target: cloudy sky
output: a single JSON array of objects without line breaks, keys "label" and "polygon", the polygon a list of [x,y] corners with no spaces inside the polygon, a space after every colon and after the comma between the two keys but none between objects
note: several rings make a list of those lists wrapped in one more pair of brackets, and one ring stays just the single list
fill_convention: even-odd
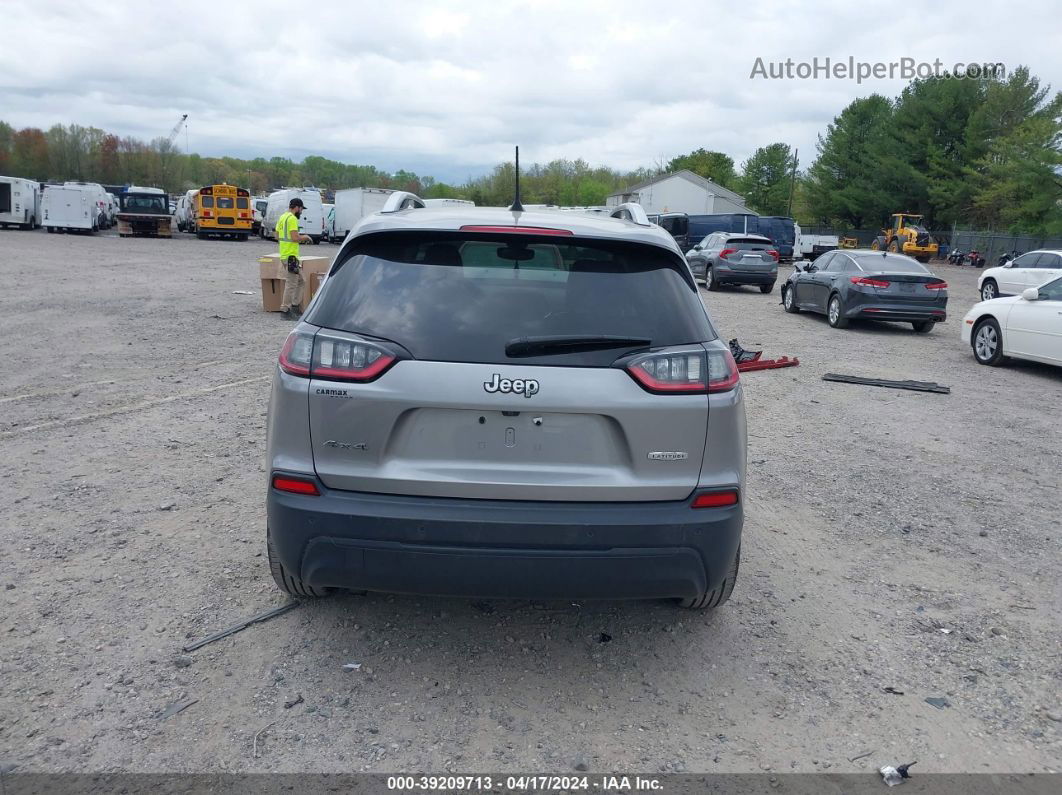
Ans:
[{"label": "cloudy sky", "polygon": [[18,127],[74,122],[147,139],[168,133],[182,112],[190,114],[188,131],[178,143],[204,155],[304,157],[313,154],[460,181],[510,157],[513,143],[521,144],[522,159],[542,162],[565,156],[627,170],[702,147],[725,151],[739,163],[759,146],[781,140],[799,148],[802,168],[812,161],[816,136],[850,100],[876,91],[894,97],[906,82],[902,79],[749,79],[757,60],[889,62],[909,58],[917,62],[1001,62],[1012,68],[1024,63],[1043,80],[1062,90],[1062,24],[1057,0],[1011,0],[1005,3],[950,2],[866,5],[832,0],[744,3],[546,0],[352,2],[167,2],[112,0],[103,3],[0,0],[6,45],[0,49],[0,118]]}]

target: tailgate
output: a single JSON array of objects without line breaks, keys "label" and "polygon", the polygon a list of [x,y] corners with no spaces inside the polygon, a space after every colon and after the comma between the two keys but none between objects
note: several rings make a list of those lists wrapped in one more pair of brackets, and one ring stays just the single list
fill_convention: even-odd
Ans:
[{"label": "tailgate", "polygon": [[[309,390],[311,439],[316,473],[329,488],[382,493],[472,498],[580,501],[649,501],[685,499],[696,486],[704,450],[708,416],[707,395],[653,395],[641,389],[625,371],[611,368],[547,367],[402,360],[375,382],[357,384],[313,379]],[[515,383],[524,391],[502,391],[496,386]]]}]

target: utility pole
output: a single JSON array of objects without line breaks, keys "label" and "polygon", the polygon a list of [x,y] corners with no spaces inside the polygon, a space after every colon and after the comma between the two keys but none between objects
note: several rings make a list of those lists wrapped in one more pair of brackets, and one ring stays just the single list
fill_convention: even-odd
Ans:
[{"label": "utility pole", "polygon": [[798,161],[799,149],[794,149],[794,161],[791,179],[791,185],[788,203],[787,216],[792,218],[792,207],[795,189],[795,184]]}]

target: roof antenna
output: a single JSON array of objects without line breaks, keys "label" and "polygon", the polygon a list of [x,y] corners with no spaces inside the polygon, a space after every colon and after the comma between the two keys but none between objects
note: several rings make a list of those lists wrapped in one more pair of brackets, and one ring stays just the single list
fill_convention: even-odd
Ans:
[{"label": "roof antenna", "polygon": [[523,212],[524,208],[521,202],[520,189],[519,149],[519,145],[515,147],[515,198],[513,203],[509,209],[514,212]]}]

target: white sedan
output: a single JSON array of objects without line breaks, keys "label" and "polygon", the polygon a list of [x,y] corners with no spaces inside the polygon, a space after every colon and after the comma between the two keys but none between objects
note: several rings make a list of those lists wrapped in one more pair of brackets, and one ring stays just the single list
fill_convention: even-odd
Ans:
[{"label": "white sedan", "polygon": [[983,365],[999,365],[1007,356],[1062,366],[1062,276],[1039,286],[1025,289],[1021,295],[984,301],[973,306],[965,316],[961,328],[961,339],[971,346],[976,360]]},{"label": "white sedan", "polygon": [[1023,254],[1005,265],[988,268],[978,278],[978,291],[984,301],[1011,295],[1020,295],[1028,288],[1038,286],[1054,278],[1062,275],[1062,251],[1041,249]]}]

